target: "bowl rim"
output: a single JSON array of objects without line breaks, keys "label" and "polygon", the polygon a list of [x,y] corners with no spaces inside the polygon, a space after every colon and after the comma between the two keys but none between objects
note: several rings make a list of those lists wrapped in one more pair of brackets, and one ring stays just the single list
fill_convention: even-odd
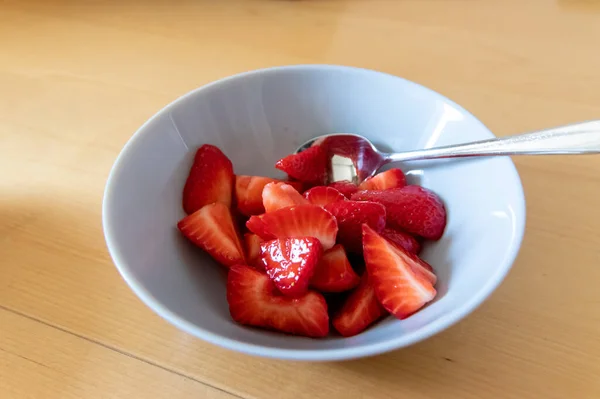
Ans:
[{"label": "bowl rim", "polygon": [[480,120],[463,107],[439,93],[427,87],[396,75],[369,69],[342,65],[324,64],[296,64],[256,69],[232,75],[216,80],[192,90],[174,99],[142,124],[129,139],[118,155],[110,171],[106,181],[102,205],[102,225],[108,251],[118,271],[126,283],[145,305],[161,317],[179,329],[193,336],[216,346],[250,355],[284,360],[315,361],[340,361],[372,356],[405,347],[424,340],[452,326],[470,314],[485,301],[506,277],[519,253],[525,230],[526,218],[525,198],[520,177],[511,157],[506,157],[507,165],[517,184],[515,188],[521,200],[517,210],[508,254],[485,285],[481,286],[473,296],[461,306],[413,332],[374,343],[353,347],[329,349],[288,349],[268,347],[223,337],[185,320],[158,301],[130,272],[126,262],[121,256],[118,245],[111,232],[113,228],[109,219],[111,198],[114,194],[112,182],[123,166],[124,160],[136,141],[143,135],[147,127],[180,103],[202,91],[233,81],[253,76],[284,71],[328,71],[349,72],[370,75],[377,75],[400,80],[421,90],[455,107],[461,112],[474,118],[487,132],[490,138],[496,137]]}]

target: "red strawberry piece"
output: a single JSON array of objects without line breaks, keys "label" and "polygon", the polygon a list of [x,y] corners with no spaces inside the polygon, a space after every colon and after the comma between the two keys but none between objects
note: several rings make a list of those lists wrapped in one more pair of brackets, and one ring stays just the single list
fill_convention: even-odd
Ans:
[{"label": "red strawberry piece", "polygon": [[234,175],[232,163],[223,153],[220,149],[212,145],[206,144],[197,149],[195,157],[183,190],[183,208],[186,213],[191,214],[208,204],[216,202],[221,202],[229,208],[231,205]]},{"label": "red strawberry piece", "polygon": [[316,205],[308,204],[279,209],[276,211],[257,216],[252,216],[245,225],[252,232],[259,235],[262,239],[267,240],[278,238],[305,237],[314,237],[319,239],[324,250],[327,250],[334,246],[338,229],[337,223],[335,218],[331,213]]},{"label": "red strawberry piece", "polygon": [[400,319],[404,319],[416,312],[435,297],[436,291],[431,282],[423,272],[417,256],[409,253],[403,249],[390,243],[367,225],[363,225],[363,251],[368,275],[377,297],[382,306],[396,317]]},{"label": "red strawberry piece", "polygon": [[[393,230],[386,228],[379,234],[394,245],[412,254],[417,255],[420,250],[420,244],[414,237],[407,233],[400,231]],[[437,278],[431,265],[426,262],[417,256],[413,256],[414,259],[420,272],[430,281],[432,285],[435,285]]]},{"label": "red strawberry piece", "polygon": [[260,259],[267,273],[281,293],[287,296],[296,297],[303,295],[308,291],[308,285],[317,265],[321,258],[323,251],[318,239],[311,237],[302,237],[298,238],[293,238],[277,239],[261,243],[261,248]]},{"label": "red strawberry piece", "polygon": [[237,175],[235,178],[235,194],[237,206],[240,213],[247,216],[261,214],[265,212],[262,199],[262,194],[264,186],[269,183],[277,181],[276,179],[265,177],[257,176]]},{"label": "red strawberry piece", "polygon": [[357,286],[360,279],[353,269],[347,257],[343,246],[338,244],[324,253],[314,272],[310,283],[311,287],[322,292],[341,292],[349,290]]},{"label": "red strawberry piece", "polygon": [[309,203],[295,188],[288,184],[279,182],[272,183],[268,183],[263,189],[262,196],[264,208],[266,212],[272,212],[279,209],[295,205],[300,205]]},{"label": "red strawberry piece", "polygon": [[383,306],[379,303],[372,285],[369,280],[368,274],[364,273],[360,280],[360,284],[352,291],[340,309],[333,318],[332,323],[335,329],[343,336],[347,337],[356,335],[363,331],[369,326],[381,318],[388,313]]},{"label": "red strawberry piece", "polygon": [[312,204],[322,206],[324,206],[330,203],[346,200],[346,197],[334,188],[325,186],[317,186],[310,189],[303,194],[306,199]]},{"label": "red strawberry piece", "polygon": [[334,182],[329,184],[328,186],[333,188],[337,190],[341,193],[347,198],[350,198],[352,194],[353,194],[358,191],[358,187],[353,183],[348,181],[340,181],[338,182]]},{"label": "red strawberry piece", "polygon": [[256,267],[263,268],[262,264],[259,260],[262,240],[257,234],[249,233],[244,233],[244,240],[246,252],[246,259],[248,264]]},{"label": "red strawberry piece", "polygon": [[320,146],[313,146],[297,154],[291,154],[277,161],[275,167],[283,171],[293,178],[302,182],[308,183],[312,185],[321,185],[325,182],[327,175],[327,152]]},{"label": "red strawberry piece", "polygon": [[177,226],[184,236],[211,255],[216,261],[228,267],[238,263],[245,263],[244,253],[237,230],[234,224],[229,208],[220,202],[216,202],[205,206],[192,214],[187,216],[178,222]]},{"label": "red strawberry piece", "polygon": [[358,187],[359,190],[383,190],[395,188],[400,188],[406,186],[406,178],[404,174],[400,169],[394,168],[378,174],[363,181]]},{"label": "red strawberry piece", "polygon": [[389,228],[385,228],[381,233],[382,236],[392,243],[403,248],[407,251],[415,254],[419,253],[421,249],[421,245],[414,236],[406,232]]},{"label": "red strawberry piece", "polygon": [[386,217],[386,212],[383,205],[373,202],[361,202],[360,201],[340,201],[326,205],[325,209],[335,216],[337,221],[339,230],[337,238],[338,243],[342,244],[349,252],[361,253],[362,249],[362,224],[365,223],[374,229],[379,232],[385,227]]},{"label": "red strawberry piece", "polygon": [[263,205],[263,198],[262,196],[264,187],[269,183],[280,182],[288,184],[296,189],[296,191],[301,192],[303,187],[301,182],[284,181],[268,177],[257,176],[237,175],[235,178],[235,195],[238,209],[241,214],[246,216],[257,215],[264,213],[265,209]]},{"label": "red strawberry piece", "polygon": [[410,254],[412,259],[416,262],[416,268],[434,287],[437,281],[437,277],[432,266],[422,259],[413,253],[408,253]]},{"label": "red strawberry piece", "polygon": [[401,229],[428,239],[436,240],[440,238],[444,231],[446,223],[446,211],[443,203],[439,197],[433,192],[425,188],[414,185],[409,185],[401,188],[373,191],[360,191],[352,195],[352,200],[363,201],[371,201],[380,203],[385,206],[387,213],[387,226],[397,229]]},{"label": "red strawberry piece", "polygon": [[262,214],[264,215],[251,216],[246,223],[246,227],[250,232],[254,233],[259,236],[263,240],[270,240],[276,238],[267,228],[267,226],[263,220],[263,217],[267,214]]},{"label": "red strawberry piece", "polygon": [[241,324],[275,330],[291,334],[318,338],[327,336],[329,330],[329,319],[326,301],[320,293],[309,291],[301,297],[291,298],[280,294],[271,280],[265,273],[244,265],[235,265],[230,268],[227,281],[227,299],[231,316],[233,320]]},{"label": "red strawberry piece", "polygon": [[[282,181],[280,180],[268,177],[257,176],[237,175],[235,178],[235,192],[237,207],[240,213],[246,216],[256,215],[264,213],[265,209],[263,205],[263,199],[262,195],[264,187],[270,183]],[[285,182],[296,188],[299,186],[301,187],[301,183],[295,182]]]}]

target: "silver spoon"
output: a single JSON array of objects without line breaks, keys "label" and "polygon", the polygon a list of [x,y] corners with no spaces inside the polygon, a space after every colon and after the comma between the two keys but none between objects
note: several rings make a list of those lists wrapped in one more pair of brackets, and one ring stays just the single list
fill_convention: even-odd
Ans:
[{"label": "silver spoon", "polygon": [[384,165],[391,162],[463,157],[524,155],[590,154],[600,153],[600,120],[596,120],[567,125],[518,135],[434,148],[417,150],[395,153],[387,153],[379,151],[370,141],[360,135],[350,134],[332,134],[320,136],[312,139],[300,146],[296,153],[300,152],[316,144],[322,145],[328,152],[328,183],[338,181],[347,180],[356,184],[373,175]]}]

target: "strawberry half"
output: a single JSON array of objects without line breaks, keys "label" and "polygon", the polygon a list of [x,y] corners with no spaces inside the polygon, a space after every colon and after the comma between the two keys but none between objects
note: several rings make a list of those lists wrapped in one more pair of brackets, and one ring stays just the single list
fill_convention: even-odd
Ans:
[{"label": "strawberry half", "polygon": [[347,291],[357,286],[360,280],[359,276],[354,271],[348,259],[343,246],[338,244],[324,253],[320,261],[317,265],[310,283],[311,287],[322,292],[328,292],[333,293]]},{"label": "strawberry half", "polygon": [[246,252],[246,259],[248,264],[252,266],[258,267],[262,269],[263,267],[261,262],[259,262],[261,248],[261,244],[263,240],[256,234],[248,233],[244,233],[244,241]]},{"label": "strawberry half", "polygon": [[235,265],[230,268],[227,281],[227,299],[231,316],[233,320],[241,324],[275,330],[291,334],[318,338],[327,336],[329,330],[329,320],[326,301],[322,295],[313,291],[309,291],[301,297],[292,298],[281,295],[267,275],[257,270],[244,265]]},{"label": "strawberry half", "polygon": [[277,239],[262,243],[261,248],[260,259],[265,270],[269,276],[281,293],[287,296],[296,297],[303,295],[308,291],[309,282],[322,255],[322,250],[321,245],[318,239],[311,237],[303,237],[301,238],[293,238]]},{"label": "strawberry half", "polygon": [[269,240],[277,238],[267,229],[267,226],[263,220],[263,217],[267,214],[262,214],[264,215],[251,216],[246,223],[246,228],[251,232],[259,236],[263,240]]},{"label": "strawberry half", "polygon": [[257,216],[252,216],[245,225],[252,232],[259,235],[264,240],[268,240],[276,238],[307,237],[314,237],[319,239],[324,250],[327,250],[334,246],[338,229],[337,223],[335,218],[331,213],[316,205],[308,204],[279,209],[276,211]]},{"label": "strawberry half", "polygon": [[317,186],[310,189],[303,194],[305,199],[310,203],[315,205],[324,206],[330,203],[347,200],[346,197],[334,188],[325,186]]},{"label": "strawberry half", "polygon": [[[417,255],[420,250],[420,243],[411,235],[405,232],[386,228],[379,234],[384,238],[397,247],[399,247],[412,254]],[[432,267],[426,262],[417,256],[412,257],[415,260],[417,268],[430,281],[432,285],[435,285],[437,278]]]},{"label": "strawberry half", "polygon": [[368,275],[377,297],[382,306],[396,317],[400,319],[405,319],[421,308],[435,297],[436,291],[428,277],[422,271],[422,266],[416,256],[390,243],[367,225],[363,225],[363,251]]},{"label": "strawberry half", "polygon": [[348,252],[362,253],[362,225],[365,223],[374,229],[379,232],[385,227],[386,219],[386,212],[384,207],[380,204],[372,202],[344,201],[339,201],[325,206],[325,209],[330,212],[337,220],[339,230],[337,238],[338,243],[342,244]]},{"label": "strawberry half", "polygon": [[[263,205],[263,189],[267,184],[275,182],[282,182],[281,180],[266,177],[258,176],[236,175],[235,178],[235,196],[239,212],[245,216],[249,216],[261,214],[265,212],[265,209]],[[290,185],[298,191],[302,191],[302,183],[298,182],[283,182],[285,183]]]},{"label": "strawberry half", "polygon": [[392,243],[403,248],[407,251],[418,255],[421,249],[421,245],[414,236],[410,234],[403,231],[386,228],[380,232],[382,236]]},{"label": "strawberry half", "polygon": [[343,336],[347,337],[356,335],[363,331],[372,324],[388,313],[383,306],[379,303],[372,285],[369,280],[367,273],[364,273],[357,288],[351,292],[339,311],[333,318],[332,323],[335,329]]},{"label": "strawberry half", "polygon": [[338,182],[334,182],[329,184],[328,187],[331,187],[337,190],[341,193],[347,198],[350,198],[352,194],[353,194],[358,191],[358,187],[353,183],[349,181],[340,181]]},{"label": "strawberry half", "polygon": [[220,202],[216,202],[205,206],[192,214],[187,216],[178,222],[177,226],[184,236],[211,255],[216,261],[228,267],[238,263],[245,263],[244,254],[238,233],[233,221],[229,208]]},{"label": "strawberry half", "polygon": [[279,209],[295,205],[300,205],[309,203],[295,188],[288,184],[279,182],[274,182],[265,185],[262,193],[262,197],[264,208],[267,213],[275,211]]},{"label": "strawberry half", "polygon": [[282,170],[294,179],[314,185],[321,185],[325,182],[327,175],[327,153],[325,149],[318,145],[309,148],[297,154],[291,154],[279,160],[275,165],[276,168]]},{"label": "strawberry half", "polygon": [[237,175],[235,178],[235,194],[237,206],[240,213],[246,216],[257,215],[265,212],[262,199],[262,193],[265,186],[269,183],[277,181],[278,180],[266,177],[257,176]]},{"label": "strawberry half", "polygon": [[408,252],[412,260],[416,261],[416,268],[434,287],[437,281],[437,277],[432,266],[422,259],[416,255]]},{"label": "strawberry half", "polygon": [[406,186],[406,178],[403,172],[399,168],[394,168],[378,174],[372,177],[368,178],[364,181],[358,186],[358,190],[383,190],[395,188],[400,188]]},{"label": "strawberry half", "polygon": [[428,239],[436,240],[442,237],[446,224],[446,211],[443,203],[437,195],[428,189],[414,185],[409,185],[401,188],[373,191],[360,191],[352,195],[352,200],[363,201],[371,201],[383,204],[387,212],[387,222],[388,226],[396,229],[401,229]]},{"label": "strawberry half", "polygon": [[182,202],[185,213],[191,214],[198,210],[204,206],[216,202],[223,203],[227,208],[231,207],[233,184],[234,178],[232,162],[226,157],[220,149],[212,145],[206,144],[198,149],[183,190],[183,200]]}]

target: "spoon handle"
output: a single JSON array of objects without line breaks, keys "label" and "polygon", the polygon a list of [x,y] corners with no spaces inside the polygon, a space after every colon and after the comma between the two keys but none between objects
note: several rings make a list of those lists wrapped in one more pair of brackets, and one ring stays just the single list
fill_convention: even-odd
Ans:
[{"label": "spoon handle", "polygon": [[600,153],[600,120],[596,120],[567,125],[529,133],[468,143],[399,153],[385,154],[386,162],[417,160],[478,156],[509,155],[541,155],[546,154],[550,155],[563,154],[587,154]]}]

